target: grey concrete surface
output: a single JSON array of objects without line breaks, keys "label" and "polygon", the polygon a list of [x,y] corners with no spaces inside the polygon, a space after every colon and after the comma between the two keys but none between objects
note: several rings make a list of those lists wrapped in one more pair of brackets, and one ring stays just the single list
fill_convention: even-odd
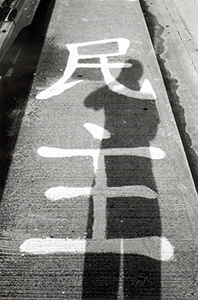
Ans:
[{"label": "grey concrete surface", "polygon": [[[4,138],[7,142],[8,160],[7,173],[1,203],[1,234],[0,247],[2,252],[0,270],[3,278],[0,283],[0,297],[7,299],[50,299],[90,299],[195,300],[197,291],[198,197],[164,84],[140,6],[138,1],[100,1],[80,0],[66,1],[56,0],[51,19],[49,14],[45,22],[50,21],[43,47],[42,40],[36,38],[38,29],[33,29],[35,38],[30,47],[27,42],[25,55],[19,57],[24,64],[23,75],[17,77],[19,65],[15,66],[12,75],[5,80],[6,100],[3,92],[5,129]],[[32,68],[34,80],[30,90],[30,81],[26,82],[27,72],[35,63],[34,50],[42,49],[37,69]]]},{"label": "grey concrete surface", "polygon": [[153,41],[154,46],[161,68],[166,85],[172,107],[177,123],[184,145],[189,162],[193,175],[196,187],[198,188],[198,124],[197,120],[198,106],[198,47],[197,20],[198,6],[196,1],[171,1],[167,0],[153,1],[141,1],[144,8]]}]

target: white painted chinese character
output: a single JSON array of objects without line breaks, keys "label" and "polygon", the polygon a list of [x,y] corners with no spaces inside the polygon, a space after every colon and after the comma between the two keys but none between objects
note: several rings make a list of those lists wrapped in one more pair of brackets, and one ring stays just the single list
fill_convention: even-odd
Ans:
[{"label": "white painted chinese character", "polygon": [[[54,84],[48,88],[37,95],[36,99],[46,99],[60,94],[66,90],[70,88],[83,81],[84,80],[69,81],[72,75],[77,68],[100,68],[104,78],[105,82],[111,91],[133,98],[140,99],[149,99],[154,100],[156,99],[156,95],[153,89],[149,80],[145,79],[139,91],[132,90],[117,81],[111,74],[109,70],[111,68],[116,68],[120,69],[125,67],[131,67],[130,63],[108,63],[108,57],[125,55],[130,44],[129,40],[125,38],[118,38],[116,39],[110,39],[88,42],[83,43],[67,44],[67,47],[69,51],[69,56],[66,68],[62,77]],[[80,60],[92,59],[94,58],[99,59],[99,62],[97,63],[80,62]]]}]

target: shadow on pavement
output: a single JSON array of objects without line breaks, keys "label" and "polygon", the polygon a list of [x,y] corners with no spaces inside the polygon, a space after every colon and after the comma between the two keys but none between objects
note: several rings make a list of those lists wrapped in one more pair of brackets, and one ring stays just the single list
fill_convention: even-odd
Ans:
[{"label": "shadow on pavement", "polygon": [[10,49],[0,67],[0,75],[3,78],[0,83],[0,198],[1,200],[10,164],[15,144],[17,139],[20,126],[25,109],[32,83],[34,78],[34,74],[36,70],[48,26],[55,2],[55,0],[41,0],[32,23],[32,24],[22,30]]},{"label": "shadow on pavement", "polygon": [[[103,253],[99,251],[90,252],[85,254],[83,285],[83,300],[99,299],[108,300],[112,299],[161,300],[161,261],[141,254],[141,248],[139,254],[132,251],[125,241],[131,239],[131,246],[134,239],[156,236],[161,237],[161,223],[158,202],[157,198],[148,199],[146,197],[134,195],[132,191],[131,195],[116,197],[106,197],[106,226],[105,239],[109,241],[114,239],[123,243],[123,253],[118,248],[118,252],[108,250]],[[124,148],[149,147],[151,141],[156,135],[159,122],[159,117],[154,100],[141,100],[127,97],[112,91],[106,86],[89,95],[86,99],[84,103],[87,108],[96,111],[100,109],[104,109],[105,119],[104,128],[111,133],[110,139],[103,139],[101,143],[101,149],[116,148]],[[107,185],[104,190],[109,187],[120,187],[145,186],[153,191],[157,193],[157,189],[152,169],[152,163],[151,158],[139,156],[131,156],[119,154],[114,156],[105,156],[105,168]],[[143,69],[141,63],[136,60],[131,60],[126,62],[132,64],[131,68],[122,69],[122,70],[117,80],[127,87],[137,91],[140,89],[139,81],[143,74]],[[95,204],[94,197],[90,201],[90,208],[87,232],[89,233],[87,243],[87,249],[94,238],[93,225],[94,219],[98,217],[97,213],[94,209]],[[96,183],[96,177],[93,183],[93,190]],[[157,247],[160,253],[160,243]],[[100,162],[97,170],[101,169]]]}]

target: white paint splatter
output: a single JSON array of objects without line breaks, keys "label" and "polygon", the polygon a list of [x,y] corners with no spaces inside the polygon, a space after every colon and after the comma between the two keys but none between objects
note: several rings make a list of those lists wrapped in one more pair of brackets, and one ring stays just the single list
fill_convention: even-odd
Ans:
[{"label": "white paint splatter", "polygon": [[60,239],[48,238],[44,239],[40,238],[32,238],[25,241],[20,247],[20,252],[37,255],[60,253],[82,254],[89,253],[104,253],[137,254],[146,256],[159,261],[172,261],[174,258],[174,248],[167,238],[155,236],[147,237],[129,239],[111,239],[107,240],[101,239],[96,240],[74,239]]},{"label": "white paint splatter", "polygon": [[94,124],[92,123],[85,123],[84,126],[92,135],[95,139],[99,139],[100,140],[105,139],[109,139],[111,136],[110,132],[102,127]]}]

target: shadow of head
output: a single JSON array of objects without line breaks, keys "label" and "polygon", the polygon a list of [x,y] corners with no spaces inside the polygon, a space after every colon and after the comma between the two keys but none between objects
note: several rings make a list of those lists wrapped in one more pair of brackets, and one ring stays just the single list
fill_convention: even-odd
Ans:
[{"label": "shadow of head", "polygon": [[131,59],[125,62],[125,64],[127,67],[122,68],[120,73],[116,80],[120,83],[129,88],[133,90],[138,90],[140,89],[139,82],[143,74],[143,67],[140,61]]}]

